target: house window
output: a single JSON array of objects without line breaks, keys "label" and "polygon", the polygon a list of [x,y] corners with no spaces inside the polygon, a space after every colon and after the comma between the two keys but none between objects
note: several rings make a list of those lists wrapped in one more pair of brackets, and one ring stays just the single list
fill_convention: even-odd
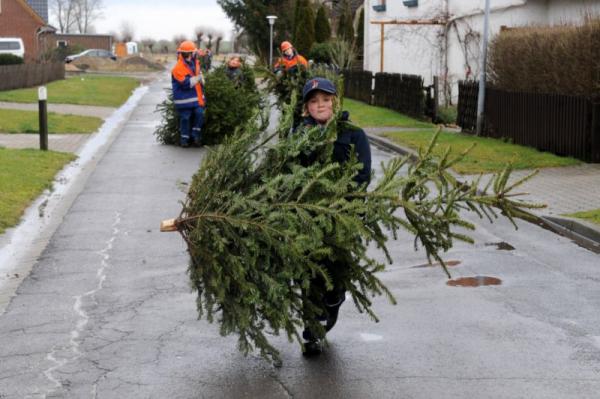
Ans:
[{"label": "house window", "polygon": [[57,43],[57,47],[60,48],[66,48],[68,46],[68,42],[65,40],[58,40]]},{"label": "house window", "polygon": [[386,0],[377,0],[378,2],[379,3],[372,6],[372,7],[374,11],[378,12],[382,12],[386,11]]}]

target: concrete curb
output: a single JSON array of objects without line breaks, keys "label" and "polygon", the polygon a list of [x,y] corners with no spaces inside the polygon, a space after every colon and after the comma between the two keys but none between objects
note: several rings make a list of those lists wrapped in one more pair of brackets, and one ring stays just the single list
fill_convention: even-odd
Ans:
[{"label": "concrete curb", "polygon": [[[537,215],[531,215],[538,219],[537,223],[543,227],[561,235],[571,239],[579,245],[596,253],[600,253],[600,227],[572,218]],[[417,158],[417,154],[414,150],[403,147],[383,137],[367,133],[370,142],[389,151],[395,152],[401,155],[408,156],[410,160],[414,162]]]}]

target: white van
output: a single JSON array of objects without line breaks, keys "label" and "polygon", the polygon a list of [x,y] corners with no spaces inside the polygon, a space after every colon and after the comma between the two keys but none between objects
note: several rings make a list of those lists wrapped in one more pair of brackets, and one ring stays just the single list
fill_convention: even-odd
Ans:
[{"label": "white van", "polygon": [[25,51],[23,42],[21,38],[9,37],[0,37],[0,54],[12,54],[18,56],[22,58],[24,57]]}]

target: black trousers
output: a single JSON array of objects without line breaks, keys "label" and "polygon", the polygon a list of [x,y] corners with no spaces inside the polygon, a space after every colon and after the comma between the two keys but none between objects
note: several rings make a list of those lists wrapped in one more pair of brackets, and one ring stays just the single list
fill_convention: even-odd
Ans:
[{"label": "black trousers", "polygon": [[347,266],[342,262],[325,261],[322,265],[327,272],[333,285],[333,289],[327,290],[326,283],[322,276],[318,275],[310,281],[310,285],[309,289],[303,292],[305,301],[309,301],[321,309],[321,314],[315,315],[313,320],[309,320],[311,312],[305,312],[305,329],[303,332],[303,339],[311,341],[325,337],[323,332],[309,326],[311,322],[323,325],[326,333],[333,328],[337,321],[339,310],[345,299],[345,283],[347,280]]}]

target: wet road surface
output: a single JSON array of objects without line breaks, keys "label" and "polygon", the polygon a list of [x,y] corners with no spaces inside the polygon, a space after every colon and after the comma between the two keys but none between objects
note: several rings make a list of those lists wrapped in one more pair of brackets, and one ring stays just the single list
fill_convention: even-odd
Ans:
[{"label": "wet road surface", "polygon": [[[187,256],[181,236],[158,232],[159,221],[179,215],[184,186],[198,166],[206,149],[185,149],[157,144],[152,134],[160,116],[154,113],[155,105],[163,99],[167,80],[155,82],[93,171],[46,248],[0,318],[0,398],[488,398],[598,398],[600,383],[600,257],[561,237],[522,221],[517,232],[506,220],[491,225],[471,217],[478,226],[475,245],[458,243],[444,258],[452,261],[452,280],[466,279],[464,284],[451,285],[440,267],[427,267],[423,253],[414,250],[412,238],[406,233],[389,246],[395,262],[380,276],[399,301],[395,307],[384,298],[375,298],[375,309],[381,320],[378,324],[358,312],[349,301],[342,307],[338,324],[328,336],[329,346],[319,359],[303,359],[297,345],[275,337],[284,364],[278,369],[253,354],[246,358],[237,351],[236,337],[220,337],[217,326],[196,318],[195,295],[190,291],[186,274]],[[374,167],[392,155],[374,147]]]}]

